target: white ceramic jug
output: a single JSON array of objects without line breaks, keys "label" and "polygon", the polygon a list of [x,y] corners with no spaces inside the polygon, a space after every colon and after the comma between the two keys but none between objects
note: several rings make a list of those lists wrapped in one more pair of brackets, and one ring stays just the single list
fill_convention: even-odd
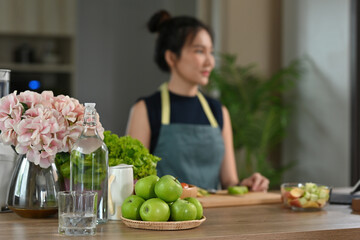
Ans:
[{"label": "white ceramic jug", "polygon": [[121,165],[114,166],[109,168],[108,199],[108,220],[121,220],[121,206],[125,199],[133,193],[134,186],[133,173],[133,165],[119,164]]}]

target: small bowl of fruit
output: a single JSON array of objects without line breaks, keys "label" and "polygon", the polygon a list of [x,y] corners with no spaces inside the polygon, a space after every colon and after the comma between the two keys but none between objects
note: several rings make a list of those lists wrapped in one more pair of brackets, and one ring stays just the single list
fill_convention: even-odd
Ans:
[{"label": "small bowl of fruit", "polygon": [[179,197],[182,199],[189,197],[195,197],[193,198],[197,197],[197,194],[198,190],[196,186],[194,185],[189,184],[181,182],[183,183],[181,183],[182,187],[183,191],[182,190],[182,195]]},{"label": "small bowl of fruit", "polygon": [[283,183],[281,186],[281,193],[282,201],[285,207],[290,208],[296,211],[312,211],[321,210],[327,203],[329,199],[330,189],[328,186],[321,185],[313,183]]}]

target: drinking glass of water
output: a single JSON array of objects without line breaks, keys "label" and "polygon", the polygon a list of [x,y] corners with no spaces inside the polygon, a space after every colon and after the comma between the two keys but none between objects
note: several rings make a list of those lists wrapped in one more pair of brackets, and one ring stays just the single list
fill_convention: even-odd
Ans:
[{"label": "drinking glass of water", "polygon": [[59,225],[58,232],[62,234],[74,236],[87,235],[93,235],[96,233],[97,197],[97,192],[91,191],[78,192],[74,191],[60,191],[58,194],[58,207]]}]

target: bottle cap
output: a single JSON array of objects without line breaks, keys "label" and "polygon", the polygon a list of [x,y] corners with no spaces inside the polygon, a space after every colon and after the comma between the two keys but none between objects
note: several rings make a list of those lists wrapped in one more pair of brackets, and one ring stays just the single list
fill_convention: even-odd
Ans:
[{"label": "bottle cap", "polygon": [[85,103],[84,121],[84,125],[87,124],[91,124],[89,125],[95,126],[96,124],[96,116],[95,103]]},{"label": "bottle cap", "polygon": [[85,107],[95,108],[96,104],[97,103],[85,103]]}]

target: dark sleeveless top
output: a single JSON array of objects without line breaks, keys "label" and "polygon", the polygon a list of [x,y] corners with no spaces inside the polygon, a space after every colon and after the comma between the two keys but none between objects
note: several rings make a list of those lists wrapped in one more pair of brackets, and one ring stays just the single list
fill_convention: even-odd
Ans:
[{"label": "dark sleeveless top", "polygon": [[[184,123],[195,124],[210,125],[209,121],[204,112],[199,100],[197,96],[191,97],[179,95],[173,93],[169,91],[170,99],[170,123]],[[158,91],[153,94],[149,96],[144,98],[140,98],[139,100],[144,100],[147,108],[147,112],[149,120],[151,130],[151,134],[150,153],[153,153],[157,143],[161,124],[161,98],[160,91]],[[223,125],[222,105],[219,101],[204,95],[214,116],[216,119],[220,128],[222,129]]]}]

